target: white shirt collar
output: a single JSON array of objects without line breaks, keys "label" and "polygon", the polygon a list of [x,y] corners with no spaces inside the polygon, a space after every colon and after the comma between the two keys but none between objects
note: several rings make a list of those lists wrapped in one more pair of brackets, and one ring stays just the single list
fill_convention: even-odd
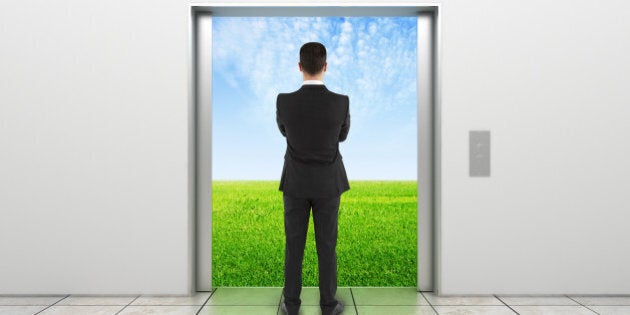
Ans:
[{"label": "white shirt collar", "polygon": [[319,80],[304,80],[302,84],[302,85],[311,84],[317,84],[322,85],[324,84],[323,81]]}]

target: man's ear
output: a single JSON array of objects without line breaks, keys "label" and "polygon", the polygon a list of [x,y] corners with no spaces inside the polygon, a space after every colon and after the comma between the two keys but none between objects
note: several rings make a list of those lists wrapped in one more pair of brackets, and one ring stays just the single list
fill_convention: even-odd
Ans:
[{"label": "man's ear", "polygon": [[303,71],[302,66],[300,62],[298,62],[299,71],[302,72]]},{"label": "man's ear", "polygon": [[327,66],[327,62],[324,63],[323,71],[326,72]]}]

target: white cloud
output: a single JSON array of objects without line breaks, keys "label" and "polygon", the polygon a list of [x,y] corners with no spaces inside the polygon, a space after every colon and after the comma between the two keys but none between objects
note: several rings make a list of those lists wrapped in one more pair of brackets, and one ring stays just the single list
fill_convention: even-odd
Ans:
[{"label": "white cloud", "polygon": [[[298,69],[299,49],[305,42],[320,41],[326,46],[328,53],[328,70],[324,78],[327,87],[332,91],[349,95],[352,124],[350,137],[369,137],[374,128],[399,130],[401,134],[409,137],[415,134],[410,126],[415,126],[415,117],[410,121],[410,113],[416,113],[416,20],[412,18],[331,18],[311,17],[289,18],[242,18],[214,17],[213,22],[213,67],[233,87],[238,87],[254,95],[245,105],[243,120],[276,137],[278,129],[275,125],[275,101],[278,93],[294,91],[300,87],[302,78]],[[388,117],[388,121],[401,122],[390,126],[383,126],[383,117]]]},{"label": "white cloud", "polygon": [[[300,46],[307,41],[321,41],[327,46],[329,67],[325,78],[328,88],[336,88],[339,93],[351,95],[353,118],[367,120],[381,112],[391,110],[405,101],[415,102],[415,93],[404,93],[401,89],[410,89],[410,81],[415,88],[415,32],[415,28],[411,29],[394,18],[347,18],[342,21],[317,17],[298,18],[215,18],[213,48],[215,55],[214,65],[232,81],[247,85],[256,96],[256,100],[249,104],[250,110],[266,122],[272,121],[275,114],[275,98],[278,92],[288,92],[299,88],[301,77],[297,67]],[[360,127],[359,122],[353,127]]]}]

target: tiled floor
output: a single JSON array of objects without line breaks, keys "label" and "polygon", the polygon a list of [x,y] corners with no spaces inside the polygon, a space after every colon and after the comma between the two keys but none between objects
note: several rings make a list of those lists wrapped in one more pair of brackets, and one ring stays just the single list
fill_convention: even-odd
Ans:
[{"label": "tiled floor", "polygon": [[[414,287],[391,288],[339,287],[337,297],[344,302],[345,308],[343,314],[380,315],[464,314],[469,315],[481,314],[566,315],[594,314],[609,315],[630,314],[630,296],[568,296],[564,295],[546,296],[487,296],[439,297],[430,292],[417,292]],[[211,292],[200,292],[190,297],[164,296],[85,296],[78,295],[60,296],[0,296],[0,315],[43,314],[94,315],[167,314],[171,315],[190,314],[202,314],[209,315],[224,314],[255,315],[280,314],[279,305],[282,287],[249,288],[220,287]],[[305,315],[320,314],[318,287],[304,287],[302,293],[302,306],[300,314]]]}]

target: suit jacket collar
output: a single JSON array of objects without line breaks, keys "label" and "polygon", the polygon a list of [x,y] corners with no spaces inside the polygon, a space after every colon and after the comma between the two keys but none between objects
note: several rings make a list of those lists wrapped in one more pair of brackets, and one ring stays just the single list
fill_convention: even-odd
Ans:
[{"label": "suit jacket collar", "polygon": [[325,85],[321,84],[303,84],[299,90],[303,91],[306,90],[316,90],[327,91],[327,89]]}]

